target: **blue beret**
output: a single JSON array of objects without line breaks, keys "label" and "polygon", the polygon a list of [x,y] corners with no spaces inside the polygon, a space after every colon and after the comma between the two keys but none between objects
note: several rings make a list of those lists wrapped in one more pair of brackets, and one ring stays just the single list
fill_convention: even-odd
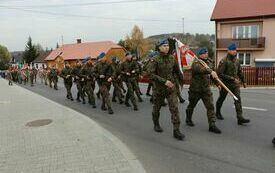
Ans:
[{"label": "blue beret", "polygon": [[169,44],[168,39],[164,38],[163,38],[159,40],[158,45],[159,46],[163,45],[164,44]]},{"label": "blue beret", "polygon": [[206,48],[199,48],[197,51],[198,55],[201,55],[209,52],[208,51]]},{"label": "blue beret", "polygon": [[104,57],[105,57],[106,54],[103,52],[101,52],[97,57],[96,59],[98,60]]},{"label": "blue beret", "polygon": [[112,60],[114,63],[117,59],[117,57],[115,56],[114,57],[113,55]]},{"label": "blue beret", "polygon": [[228,50],[236,50],[237,49],[237,45],[233,42],[232,42],[228,45],[227,49],[228,47]]}]

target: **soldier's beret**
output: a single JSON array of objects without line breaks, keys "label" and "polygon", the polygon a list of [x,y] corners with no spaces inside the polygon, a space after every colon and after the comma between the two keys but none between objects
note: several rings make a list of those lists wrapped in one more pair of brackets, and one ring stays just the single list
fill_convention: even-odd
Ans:
[{"label": "soldier's beret", "polygon": [[166,44],[169,44],[169,42],[167,38],[163,38],[159,40],[157,44],[159,46]]},{"label": "soldier's beret", "polygon": [[208,50],[205,48],[199,48],[197,51],[198,55],[200,55],[208,53]]},{"label": "soldier's beret", "polygon": [[228,45],[227,49],[228,47],[228,50],[236,50],[237,49],[237,45],[233,42],[232,42]]},{"label": "soldier's beret", "polygon": [[103,52],[101,52],[97,57],[96,59],[98,60],[104,58],[106,54]]},{"label": "soldier's beret", "polygon": [[112,56],[112,60],[114,63],[117,59],[117,57],[116,56]]}]

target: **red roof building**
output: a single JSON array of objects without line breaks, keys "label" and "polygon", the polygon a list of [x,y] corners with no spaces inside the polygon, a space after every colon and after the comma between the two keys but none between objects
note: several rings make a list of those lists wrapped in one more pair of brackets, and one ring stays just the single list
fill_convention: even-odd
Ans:
[{"label": "red roof building", "polygon": [[75,64],[77,60],[81,60],[85,59],[89,57],[94,60],[96,60],[96,57],[103,51],[106,55],[107,60],[111,61],[111,56],[116,56],[121,59],[124,59],[125,52],[124,48],[116,44],[111,41],[91,42],[82,43],[78,39],[78,43],[72,44],[65,44],[58,48],[52,51],[49,56],[46,57],[45,61],[47,61],[49,67],[50,66],[57,66],[58,69],[62,69],[64,66],[64,61],[68,61],[71,65]]}]

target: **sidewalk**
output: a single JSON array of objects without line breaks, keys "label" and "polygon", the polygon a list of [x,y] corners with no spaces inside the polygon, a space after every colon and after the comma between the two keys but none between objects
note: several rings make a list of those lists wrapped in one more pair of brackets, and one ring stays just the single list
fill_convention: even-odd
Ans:
[{"label": "sidewalk", "polygon": [[40,96],[15,85],[9,87],[7,81],[0,78],[0,173],[70,173],[141,173],[145,172],[142,166],[135,156],[131,153],[125,145],[109,132],[102,128],[95,122],[84,115]]}]

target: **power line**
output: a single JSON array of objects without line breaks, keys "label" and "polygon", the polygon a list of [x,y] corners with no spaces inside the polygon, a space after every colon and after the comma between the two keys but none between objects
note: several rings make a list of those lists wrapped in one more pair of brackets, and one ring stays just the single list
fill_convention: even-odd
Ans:
[{"label": "power line", "polygon": [[82,3],[63,4],[47,5],[37,5],[21,6],[14,6],[12,7],[19,8],[50,8],[67,7],[84,6],[101,5],[119,4],[126,3],[134,3],[145,2],[162,1],[160,0],[121,0],[119,1],[114,1],[98,2]]},{"label": "power line", "polygon": [[98,16],[84,15],[70,14],[60,13],[45,11],[37,10],[25,9],[21,8],[13,7],[4,6],[0,5],[0,9],[2,7],[8,9],[21,11],[34,13],[45,14],[56,16],[70,17],[81,18],[87,18],[91,19],[91,18],[95,19],[106,20],[112,20],[129,21],[134,21],[151,22],[167,22],[176,23],[180,23],[180,21],[178,20],[169,20],[151,19],[133,18],[134,19],[129,18],[115,17],[110,17]]}]

